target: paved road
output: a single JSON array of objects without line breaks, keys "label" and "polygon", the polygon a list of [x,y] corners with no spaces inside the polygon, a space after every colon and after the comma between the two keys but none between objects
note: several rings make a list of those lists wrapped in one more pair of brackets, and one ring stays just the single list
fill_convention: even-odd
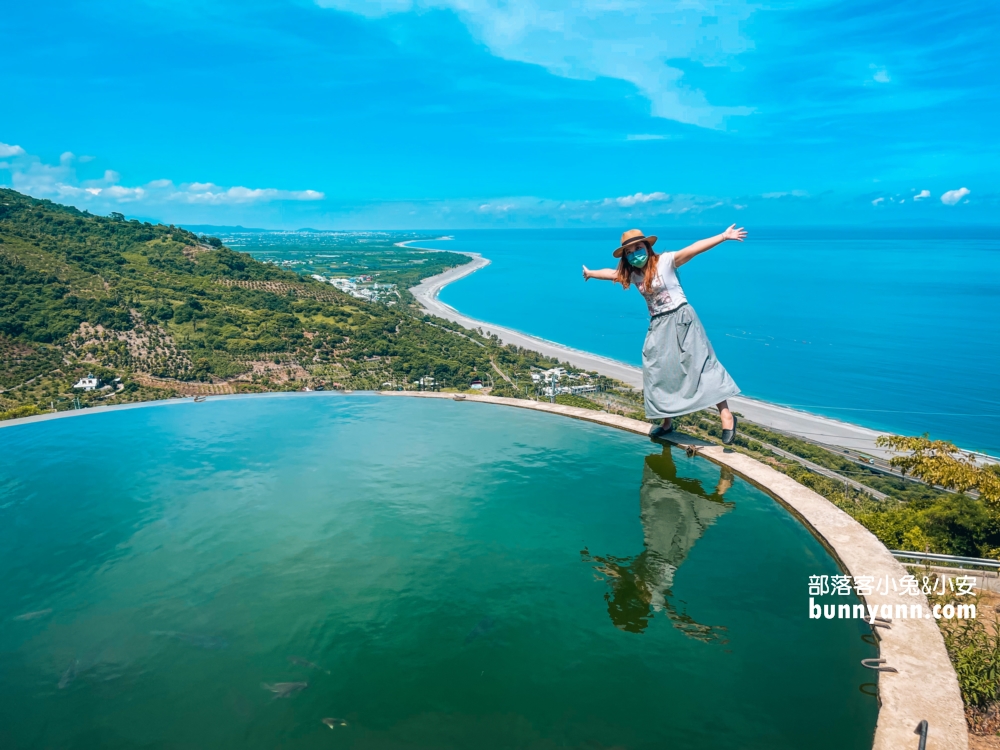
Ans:
[{"label": "paved road", "polygon": [[834,471],[770,444],[751,438],[766,448],[776,454],[793,460],[816,473],[846,484],[858,490],[866,493],[879,500],[888,500],[889,496],[855,480],[844,476]]}]

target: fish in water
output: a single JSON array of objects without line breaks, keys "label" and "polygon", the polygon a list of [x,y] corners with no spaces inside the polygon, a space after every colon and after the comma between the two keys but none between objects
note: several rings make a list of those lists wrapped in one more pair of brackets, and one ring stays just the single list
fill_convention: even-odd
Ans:
[{"label": "fish in water", "polygon": [[491,631],[494,625],[494,621],[489,617],[487,616],[482,618],[468,634],[466,637],[465,642],[467,644]]},{"label": "fish in water", "polygon": [[173,639],[195,647],[210,650],[220,650],[228,647],[228,641],[221,637],[187,633],[174,631],[152,631],[151,635]]},{"label": "fish in water", "polygon": [[12,618],[16,621],[27,621],[39,618],[51,614],[53,610],[51,608],[27,613]]},{"label": "fish in water", "polygon": [[325,669],[314,663],[298,656],[289,656],[287,660],[291,663],[324,672],[329,675],[331,674],[330,670]]},{"label": "fish in water", "polygon": [[262,683],[261,687],[274,693],[274,698],[286,698],[308,687],[308,682],[287,682],[283,683],[274,683],[272,684]]},{"label": "fish in water", "polygon": [[334,729],[337,727],[348,727],[348,721],[338,718],[322,718],[322,723],[332,729]]},{"label": "fish in water", "polygon": [[62,690],[67,688],[75,679],[77,675],[77,669],[79,662],[78,660],[74,660],[62,675],[58,685],[58,689]]}]

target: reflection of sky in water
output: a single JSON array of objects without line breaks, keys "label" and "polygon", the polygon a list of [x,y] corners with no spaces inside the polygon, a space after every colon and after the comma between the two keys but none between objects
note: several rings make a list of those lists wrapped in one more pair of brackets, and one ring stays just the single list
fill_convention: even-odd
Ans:
[{"label": "reflection of sky in water", "polygon": [[[0,430],[0,565],[7,575],[0,579],[0,722],[12,747],[49,746],[97,750],[145,746],[265,750],[282,745],[329,750],[331,740],[353,748],[420,746],[440,748],[698,747],[782,750],[870,746],[876,704],[857,689],[871,678],[858,661],[874,654],[854,622],[808,620],[804,607],[808,575],[837,572],[822,546],[769,497],[704,460],[673,454],[637,436],[545,414],[451,401],[311,394],[177,404],[71,418]],[[350,723],[338,736],[320,721],[333,715]],[[302,683],[285,697],[260,686]]]}]

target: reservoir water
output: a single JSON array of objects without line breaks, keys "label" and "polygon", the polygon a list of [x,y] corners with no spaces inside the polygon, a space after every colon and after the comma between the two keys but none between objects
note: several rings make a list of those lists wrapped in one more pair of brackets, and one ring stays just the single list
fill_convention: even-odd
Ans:
[{"label": "reservoir water", "polygon": [[773,499],[719,468],[634,435],[550,415],[488,405],[360,395],[307,394],[164,404],[0,428],[0,744],[4,749],[252,748],[643,748],[813,750],[869,748],[878,709],[860,659],[876,655],[857,621],[808,619],[808,576],[839,572],[824,548]]},{"label": "reservoir water", "polygon": [[[1000,232],[983,230],[756,230],[752,227],[746,243],[728,242],[689,262],[679,273],[689,299],[701,317],[719,357],[746,395],[878,429],[950,440],[965,448],[1000,455],[1000,393],[994,385],[1000,380]],[[611,267],[620,230],[494,230],[453,232],[454,241],[419,241],[416,246],[478,252],[493,261],[488,267],[443,289],[440,299],[466,315],[639,366],[648,318],[645,305],[638,292],[600,281],[582,282],[581,265],[596,268]],[[657,251],[676,249],[722,229],[659,230],[644,226],[646,233],[660,235]]]}]

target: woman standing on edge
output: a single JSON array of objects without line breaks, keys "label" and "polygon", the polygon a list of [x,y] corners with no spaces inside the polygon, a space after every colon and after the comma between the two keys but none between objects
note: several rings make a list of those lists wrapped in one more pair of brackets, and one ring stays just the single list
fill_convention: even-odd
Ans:
[{"label": "woman standing on edge", "polygon": [[672,431],[672,418],[697,411],[713,405],[719,410],[723,429],[723,444],[732,444],[736,434],[737,420],[730,410],[726,400],[741,391],[716,358],[701,322],[681,288],[676,269],[698,255],[727,240],[743,241],[748,233],[734,224],[721,234],[697,242],[678,251],[658,255],[651,250],[657,239],[654,235],[647,237],[637,228],[622,234],[621,245],[612,255],[620,259],[617,269],[591,270],[583,266],[583,280],[592,278],[617,282],[627,289],[633,283],[646,300],[651,318],[643,350],[643,390],[646,418],[662,419],[662,423],[650,432],[651,437],[661,437]]}]

